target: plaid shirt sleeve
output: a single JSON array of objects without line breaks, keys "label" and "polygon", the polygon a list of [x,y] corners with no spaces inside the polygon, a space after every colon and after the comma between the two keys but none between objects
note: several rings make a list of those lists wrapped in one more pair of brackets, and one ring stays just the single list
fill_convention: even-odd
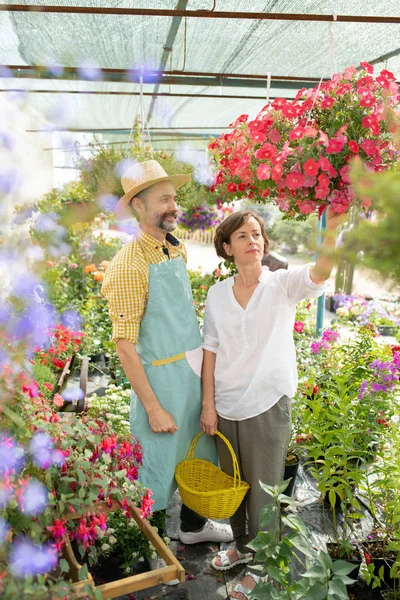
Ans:
[{"label": "plaid shirt sleeve", "polygon": [[136,345],[138,341],[140,326],[147,302],[148,289],[147,272],[147,264],[144,270],[125,263],[118,263],[111,266],[107,269],[102,288],[102,292],[107,297],[110,318],[112,322],[112,326],[113,330],[112,339],[115,343],[120,339],[124,339]]}]

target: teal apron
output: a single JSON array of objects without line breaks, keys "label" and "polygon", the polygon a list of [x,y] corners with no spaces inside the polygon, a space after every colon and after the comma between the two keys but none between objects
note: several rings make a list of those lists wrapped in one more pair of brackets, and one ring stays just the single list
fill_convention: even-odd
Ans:
[{"label": "teal apron", "polygon": [[[184,459],[191,442],[200,429],[200,418],[202,398],[201,388],[202,342],[193,303],[192,292],[184,259],[180,257],[156,264],[149,264],[149,291],[147,305],[140,329],[139,340],[136,349],[142,361],[149,382],[162,407],[174,416],[178,430],[172,435],[168,433],[152,433],[147,414],[137,396],[132,389],[130,421],[131,432],[140,442],[143,448],[143,463],[139,470],[139,481],[153,491],[153,511],[166,508],[176,488],[174,473],[176,465]],[[203,435],[196,447],[196,455],[217,464],[217,455],[214,439]]]}]

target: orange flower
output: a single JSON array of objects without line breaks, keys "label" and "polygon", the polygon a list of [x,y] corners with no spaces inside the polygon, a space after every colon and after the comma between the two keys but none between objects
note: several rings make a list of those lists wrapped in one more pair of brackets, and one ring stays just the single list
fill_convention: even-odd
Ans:
[{"label": "orange flower", "polygon": [[101,267],[105,270],[106,270],[110,263],[110,261],[104,260],[103,260],[100,265],[100,267]]},{"label": "orange flower", "polygon": [[95,271],[93,274],[94,281],[95,280],[101,282],[103,281],[104,277],[104,273],[100,271]]},{"label": "orange flower", "polygon": [[95,264],[90,264],[85,266],[84,271],[87,274],[96,271],[97,268]]}]

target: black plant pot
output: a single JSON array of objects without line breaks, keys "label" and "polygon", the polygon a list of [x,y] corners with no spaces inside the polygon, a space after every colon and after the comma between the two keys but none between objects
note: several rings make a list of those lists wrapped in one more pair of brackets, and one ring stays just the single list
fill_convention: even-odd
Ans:
[{"label": "black plant pot", "polygon": [[288,485],[284,493],[287,496],[291,497],[293,494],[296,479],[300,461],[290,464],[286,464],[284,474],[284,480],[291,478],[291,480]]},{"label": "black plant pot", "polygon": [[395,561],[395,555],[389,551],[385,552],[385,548],[382,548],[381,542],[376,542],[372,541],[363,544],[364,551],[369,554],[371,563],[375,566],[374,573],[376,576],[383,566],[383,580],[381,583],[381,589],[385,590],[400,589],[400,577],[392,578],[390,574],[391,569]]},{"label": "black plant pot", "polygon": [[[331,556],[332,560],[336,560],[340,559],[354,565],[354,568],[347,576],[352,579],[357,580],[362,562],[362,560],[358,552],[354,551],[354,553],[350,556],[340,556],[339,551],[339,546],[335,543],[327,543],[327,553]],[[353,590],[356,586],[356,582],[347,586],[349,591]]]},{"label": "black plant pot", "polygon": [[378,332],[383,336],[396,336],[398,329],[398,327],[394,325],[393,326],[389,325],[383,325],[379,326],[378,324],[377,328]]}]

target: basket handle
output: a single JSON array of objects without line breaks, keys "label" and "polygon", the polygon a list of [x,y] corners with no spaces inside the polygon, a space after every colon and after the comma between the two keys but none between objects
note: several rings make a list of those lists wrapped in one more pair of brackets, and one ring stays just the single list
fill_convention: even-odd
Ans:
[{"label": "basket handle", "polygon": [[[241,479],[238,462],[235,453],[231,444],[227,438],[221,433],[217,430],[215,430],[215,434],[219,436],[225,443],[227,446],[232,458],[233,467],[233,471],[234,487],[238,487],[241,483]],[[200,431],[195,437],[192,442],[187,453],[186,460],[190,460],[194,459],[195,447],[199,438],[204,432]]]}]

